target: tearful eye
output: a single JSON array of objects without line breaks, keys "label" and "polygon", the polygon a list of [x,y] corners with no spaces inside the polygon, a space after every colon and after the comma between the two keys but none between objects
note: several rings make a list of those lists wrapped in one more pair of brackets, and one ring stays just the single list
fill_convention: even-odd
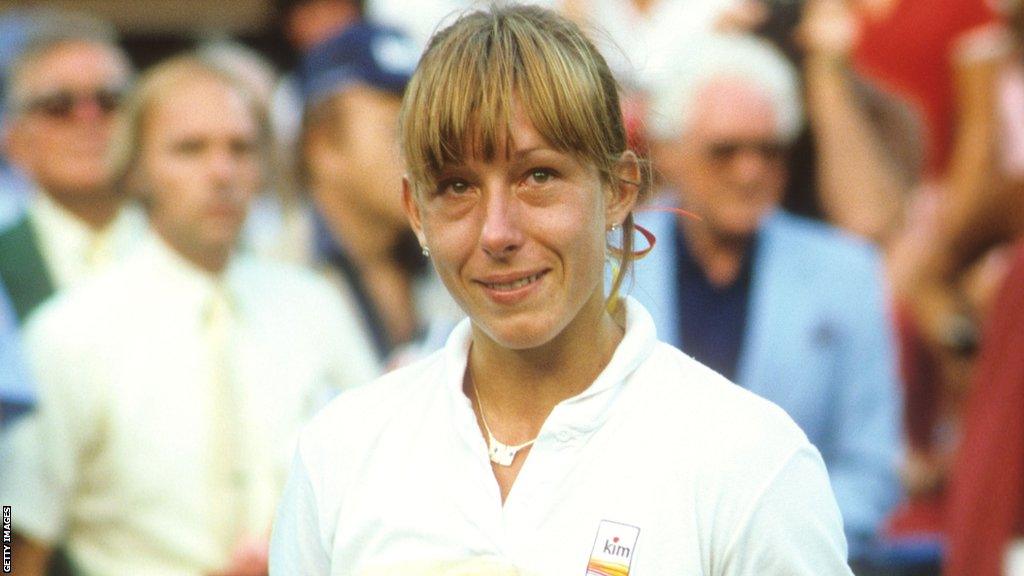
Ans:
[{"label": "tearful eye", "polygon": [[451,192],[457,195],[465,194],[468,191],[469,187],[467,183],[463,181],[456,181],[448,184],[446,188]]},{"label": "tearful eye", "polygon": [[437,195],[443,195],[450,194],[456,196],[465,195],[471,188],[466,180],[454,179],[439,182],[437,189]]},{"label": "tearful eye", "polygon": [[552,172],[548,170],[544,169],[538,169],[530,172],[529,178],[536,184],[545,184],[549,182],[553,176]]}]

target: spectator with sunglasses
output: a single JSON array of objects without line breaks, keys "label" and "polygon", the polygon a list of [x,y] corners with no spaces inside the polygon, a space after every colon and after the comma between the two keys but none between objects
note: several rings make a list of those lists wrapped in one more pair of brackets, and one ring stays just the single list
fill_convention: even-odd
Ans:
[{"label": "spectator with sunglasses", "polygon": [[110,26],[83,15],[56,13],[40,23],[10,66],[4,101],[6,125],[2,137],[7,157],[32,183],[36,191],[25,214],[0,233],[0,278],[6,284],[19,322],[55,292],[79,282],[128,252],[144,228],[144,218],[136,208],[127,206],[125,195],[113,186],[107,161],[108,147],[116,110],[133,71]]},{"label": "spectator with sunglasses", "polygon": [[844,520],[852,560],[863,555],[881,520],[897,499],[899,487],[895,469],[899,443],[899,401],[892,331],[887,313],[881,263],[874,249],[825,225],[796,217],[777,208],[787,181],[787,150],[803,123],[796,71],[779,52],[753,37],[730,35],[704,37],[687,46],[671,75],[653,93],[649,124],[653,134],[652,161],[671,190],[663,202],[697,213],[699,220],[676,216],[670,210],[649,212],[639,219],[660,239],[657,249],[637,264],[634,293],[652,312],[660,336],[742,386],[784,407],[822,453]]}]

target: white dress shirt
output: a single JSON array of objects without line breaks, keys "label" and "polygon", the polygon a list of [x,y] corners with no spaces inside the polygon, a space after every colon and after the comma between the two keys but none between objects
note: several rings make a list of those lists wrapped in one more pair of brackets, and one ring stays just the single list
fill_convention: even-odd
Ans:
[{"label": "white dress shirt", "polygon": [[59,290],[72,286],[102,270],[106,266],[123,258],[134,249],[145,233],[146,226],[145,217],[140,208],[134,204],[127,204],[118,213],[114,220],[101,230],[95,230],[42,192],[33,194],[28,210],[42,255],[55,288]]},{"label": "white dress shirt", "polygon": [[626,333],[609,364],[586,391],[557,405],[545,422],[504,504],[470,400],[463,394],[463,381],[472,332],[468,319],[454,330],[444,350],[336,399],[304,430],[274,527],[271,549],[271,575],[319,576],[520,574],[549,576],[627,574],[673,576],[849,575],[841,518],[820,455],[783,410],[733,384],[672,347],[658,341],[649,312],[628,299]]},{"label": "white dress shirt", "polygon": [[251,537],[266,537],[301,422],[338,390],[363,383],[379,373],[368,343],[359,339],[351,312],[343,310],[333,289],[309,271],[237,257],[218,280],[182,259],[153,234],[131,256],[102,275],[46,304],[28,324],[25,342],[39,388],[39,409],[5,438],[4,466],[0,467],[0,501],[13,506],[14,529],[46,543],[65,539],[72,561],[86,574],[199,575],[226,568],[229,551],[217,543],[211,512],[208,473],[212,429],[209,356],[204,337],[204,321],[211,295],[218,286],[228,293],[233,313],[230,373],[240,391],[243,431],[232,436],[245,439],[245,463],[251,476],[244,530]]}]

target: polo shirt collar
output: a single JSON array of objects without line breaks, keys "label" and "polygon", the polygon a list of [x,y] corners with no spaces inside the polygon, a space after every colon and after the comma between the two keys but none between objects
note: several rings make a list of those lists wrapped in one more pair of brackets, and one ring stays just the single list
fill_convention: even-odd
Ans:
[{"label": "polo shirt collar", "polygon": [[[538,438],[553,434],[564,439],[567,435],[576,437],[592,433],[606,421],[617,397],[635,371],[652,353],[657,342],[654,321],[645,308],[628,295],[625,299],[625,333],[608,364],[589,387],[579,394],[558,403],[545,423]],[[483,443],[470,401],[463,391],[463,383],[471,340],[471,320],[467,318],[458,324],[449,337],[443,351],[443,375],[445,391],[454,409],[455,424],[465,440],[474,445]]]}]

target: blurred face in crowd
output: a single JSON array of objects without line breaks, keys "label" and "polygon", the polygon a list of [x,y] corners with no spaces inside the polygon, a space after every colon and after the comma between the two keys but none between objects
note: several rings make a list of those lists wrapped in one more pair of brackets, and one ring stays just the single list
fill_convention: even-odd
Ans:
[{"label": "blurred face in crowd", "polygon": [[777,128],[776,116],[771,99],[764,91],[741,81],[712,81],[697,95],[689,126],[679,140],[659,144],[656,158],[659,168],[679,195],[683,204],[702,217],[701,226],[714,237],[724,240],[740,240],[748,238],[756,232],[762,218],[776,206],[781,198],[787,175],[785,167],[786,148]]},{"label": "blurred face in crowd", "polygon": [[71,203],[87,199],[99,193],[109,193],[110,177],[107,155],[111,135],[114,112],[129,81],[129,66],[120,54],[106,45],[82,42],[67,42],[56,46],[32,60],[12,84],[15,99],[6,140],[7,150],[12,162],[25,172],[42,188],[58,199]]},{"label": "blurred face in crowd", "polygon": [[290,43],[301,52],[307,51],[317,44],[336,34],[359,18],[359,11],[354,0],[306,0],[293,7],[286,16],[285,23],[285,32]]},{"label": "blurred face in crowd", "polygon": [[141,150],[138,169],[142,189],[148,200],[151,223],[166,241],[183,255],[201,266],[215,270],[223,265],[233,248],[244,222],[249,205],[261,185],[259,126],[251,105],[238,91],[222,80],[208,75],[200,75],[179,83],[158,99],[147,113],[141,137]]},{"label": "blurred face in crowd", "polygon": [[368,87],[352,86],[326,104],[335,108],[327,117],[332,126],[317,130],[310,152],[311,169],[325,185],[314,192],[315,200],[322,205],[344,205],[347,210],[355,211],[392,229],[407,229],[407,223],[401,200],[402,163],[397,144],[397,123],[401,102],[398,97]]}]

